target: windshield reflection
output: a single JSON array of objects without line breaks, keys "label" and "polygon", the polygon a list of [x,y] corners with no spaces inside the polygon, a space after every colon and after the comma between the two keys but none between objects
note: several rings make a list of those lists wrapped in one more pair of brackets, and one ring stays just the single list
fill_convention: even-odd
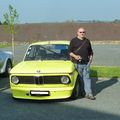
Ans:
[{"label": "windshield reflection", "polygon": [[63,45],[53,44],[55,45],[51,44],[53,45],[49,44],[51,45],[34,45],[29,47],[25,57],[25,61],[38,60],[69,60],[68,49],[68,45],[65,45],[61,44]]}]

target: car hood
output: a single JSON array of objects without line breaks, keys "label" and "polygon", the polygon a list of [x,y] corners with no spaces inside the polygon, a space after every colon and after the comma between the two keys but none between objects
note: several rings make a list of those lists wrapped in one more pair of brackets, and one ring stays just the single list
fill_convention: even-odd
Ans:
[{"label": "car hood", "polygon": [[47,74],[51,74],[51,73],[53,74],[60,73],[58,74],[63,73],[69,73],[73,72],[75,68],[74,69],[74,64],[70,61],[60,61],[56,60],[58,61],[24,61],[18,64],[14,67],[12,69],[10,72],[12,74],[34,74],[38,73]]}]

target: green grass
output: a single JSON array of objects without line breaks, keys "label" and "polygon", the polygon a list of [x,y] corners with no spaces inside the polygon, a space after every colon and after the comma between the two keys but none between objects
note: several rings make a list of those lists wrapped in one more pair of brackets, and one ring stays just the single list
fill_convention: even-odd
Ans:
[{"label": "green grass", "polygon": [[0,48],[3,48],[11,46],[11,44],[9,43],[0,43]]},{"label": "green grass", "polygon": [[120,78],[120,67],[114,66],[91,66],[90,76],[93,77],[116,77]]}]

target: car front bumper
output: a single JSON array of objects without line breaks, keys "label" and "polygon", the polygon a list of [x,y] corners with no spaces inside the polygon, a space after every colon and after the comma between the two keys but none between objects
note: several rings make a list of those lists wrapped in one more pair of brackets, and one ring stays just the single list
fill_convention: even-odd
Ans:
[{"label": "car front bumper", "polygon": [[27,87],[28,88],[24,87],[12,87],[11,89],[13,98],[28,99],[38,100],[42,100],[57,99],[61,99],[68,98],[72,95],[73,87],[69,86],[65,87],[61,87],[57,88],[58,87],[54,88],[56,87],[52,88],[47,88],[49,87],[45,88],[33,88],[29,87],[31,88]]}]

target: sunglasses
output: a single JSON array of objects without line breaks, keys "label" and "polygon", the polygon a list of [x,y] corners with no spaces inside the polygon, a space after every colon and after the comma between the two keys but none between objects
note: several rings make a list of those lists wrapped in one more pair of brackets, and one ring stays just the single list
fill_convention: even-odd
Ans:
[{"label": "sunglasses", "polygon": [[81,32],[78,33],[85,33],[85,31]]}]

